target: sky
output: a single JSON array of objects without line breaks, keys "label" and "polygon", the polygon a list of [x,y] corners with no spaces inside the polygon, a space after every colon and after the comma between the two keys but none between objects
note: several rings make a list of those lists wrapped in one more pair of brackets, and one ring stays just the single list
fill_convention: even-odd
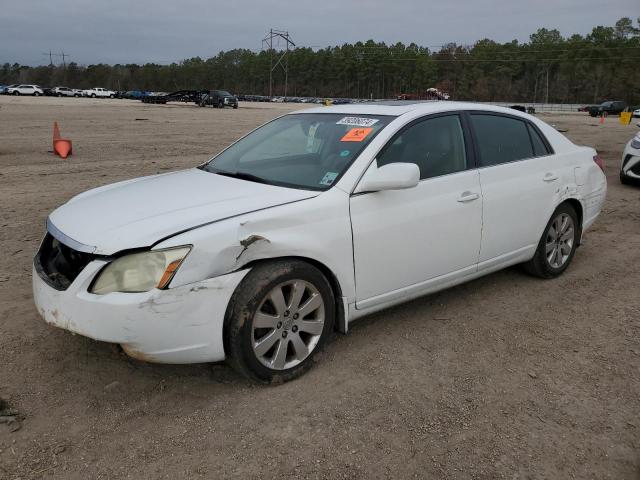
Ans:
[{"label": "sky", "polygon": [[[524,43],[538,28],[558,29],[563,35],[586,34],[596,25],[612,26],[620,18],[626,16],[636,20],[640,15],[640,0],[389,0],[228,0],[224,2],[210,0],[0,0],[0,64],[7,62],[29,65],[49,64],[49,50],[59,55],[63,51],[71,61],[81,64],[104,63],[154,63],[166,64],[198,56],[207,59],[223,50],[246,48],[257,51],[270,28],[287,30],[296,45],[318,48],[371,39],[388,43],[416,43],[423,46],[436,46],[451,42],[467,45],[485,37],[503,43],[516,39]],[[61,57],[54,57],[54,63],[61,63]]]}]

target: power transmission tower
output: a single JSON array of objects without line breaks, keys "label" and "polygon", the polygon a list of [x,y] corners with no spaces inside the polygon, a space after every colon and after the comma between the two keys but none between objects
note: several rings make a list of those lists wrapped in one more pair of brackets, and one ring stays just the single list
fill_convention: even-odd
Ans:
[{"label": "power transmission tower", "polygon": [[49,66],[51,67],[55,66],[53,64],[52,57],[53,55],[51,50],[50,49],[48,53],[44,53],[41,55],[48,56],[49,56],[50,61]]},{"label": "power transmission tower", "polygon": [[53,54],[51,50],[47,53],[43,53],[42,55],[49,56],[50,62],[50,66],[53,66],[53,62],[52,58],[55,56],[56,57],[62,57],[62,64],[65,69],[66,69],[66,61],[65,59],[70,56],[63,51],[59,54],[54,53]]},{"label": "power transmission tower", "polygon": [[[284,71],[285,79],[284,94],[285,98],[287,96],[288,80],[288,54],[291,47],[295,47],[295,44],[287,31],[283,31],[271,29],[269,33],[262,41],[262,49],[268,48],[270,56],[269,89],[269,97],[273,98],[273,72],[279,67]],[[276,48],[281,40],[285,42],[284,50],[278,52],[275,64],[274,63],[274,41],[275,40]]]}]

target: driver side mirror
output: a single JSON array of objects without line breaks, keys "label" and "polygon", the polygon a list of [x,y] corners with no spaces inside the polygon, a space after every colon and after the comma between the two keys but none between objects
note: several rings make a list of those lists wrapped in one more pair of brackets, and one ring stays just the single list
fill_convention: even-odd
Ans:
[{"label": "driver side mirror", "polygon": [[418,165],[411,163],[393,163],[384,165],[381,167],[377,167],[377,162],[374,161],[369,168],[361,180],[354,192],[356,193],[413,188],[417,185],[420,179],[420,171]]}]

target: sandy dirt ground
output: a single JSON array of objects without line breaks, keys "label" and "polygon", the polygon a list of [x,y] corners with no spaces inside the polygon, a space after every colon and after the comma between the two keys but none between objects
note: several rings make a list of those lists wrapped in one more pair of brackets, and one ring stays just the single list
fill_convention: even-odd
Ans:
[{"label": "sandy dirt ground", "polygon": [[[610,190],[603,214],[587,235],[569,270],[559,279],[544,281],[531,278],[515,267],[355,322],[348,336],[336,335],[310,373],[295,381],[275,387],[251,386],[224,364],[184,366],[151,365],[127,359],[115,346],[94,341],[45,325],[34,309],[30,285],[32,258],[43,235],[45,218],[52,209],[86,189],[128,178],[195,166],[258,124],[295,107],[281,104],[242,104],[239,110],[200,109],[192,105],[147,106],[134,101],[0,97],[0,252],[0,396],[24,417],[20,431],[0,423],[0,479],[286,478],[640,479],[640,450],[640,188],[623,186],[618,181],[618,162],[625,142],[639,129],[610,118],[604,126],[584,115],[546,115],[541,118],[566,129],[572,141],[596,147],[606,162]],[[52,121],[74,142],[74,155],[65,162],[50,154]]]}]

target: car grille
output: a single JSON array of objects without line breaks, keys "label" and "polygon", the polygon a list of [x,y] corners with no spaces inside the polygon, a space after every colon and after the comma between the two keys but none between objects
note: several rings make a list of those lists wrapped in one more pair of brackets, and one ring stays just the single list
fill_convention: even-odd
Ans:
[{"label": "car grille", "polygon": [[67,289],[80,273],[96,256],[91,254],[75,250],[65,245],[59,241],[49,233],[47,233],[34,260],[34,265],[38,274],[44,281],[57,290],[63,291]]}]

